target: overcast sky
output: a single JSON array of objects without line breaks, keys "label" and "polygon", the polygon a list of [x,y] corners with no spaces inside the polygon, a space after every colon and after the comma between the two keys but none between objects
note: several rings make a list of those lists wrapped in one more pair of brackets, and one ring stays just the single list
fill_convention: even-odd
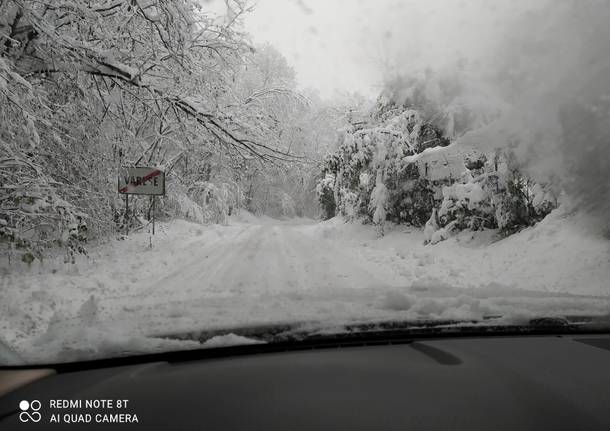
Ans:
[{"label": "overcast sky", "polygon": [[437,69],[453,64],[462,56],[476,61],[500,37],[510,16],[527,8],[531,1],[486,0],[256,0],[255,10],[245,18],[245,27],[256,42],[269,42],[285,55],[291,65],[295,68],[300,85],[317,89],[324,98],[336,92],[358,92],[373,97],[379,92],[385,76],[389,74],[411,72],[430,67]]},{"label": "overcast sky", "polygon": [[[548,4],[552,7],[555,0],[250,0],[255,10],[245,15],[244,24],[246,31],[252,36],[254,43],[270,43],[282,53],[295,70],[300,86],[317,89],[322,97],[330,97],[336,92],[357,92],[374,98],[381,89],[385,78],[398,74],[411,74],[429,68],[436,70],[455,67],[458,59],[467,59],[472,67],[485,69],[494,58],[499,41],[508,39],[506,35],[521,31],[513,23],[519,16]],[[224,0],[201,0],[210,9],[220,12],[224,11]]]},{"label": "overcast sky", "polygon": [[255,42],[269,42],[284,54],[297,73],[297,78],[301,86],[316,88],[322,96],[330,96],[335,91],[360,92],[370,95],[378,91],[375,87],[379,84],[378,67],[374,53],[370,52],[371,44],[369,38],[378,36],[377,32],[373,36],[363,16],[369,8],[359,2],[352,0],[304,0],[300,2],[293,0],[259,0],[253,13],[249,14],[245,21],[246,30],[251,33]]}]

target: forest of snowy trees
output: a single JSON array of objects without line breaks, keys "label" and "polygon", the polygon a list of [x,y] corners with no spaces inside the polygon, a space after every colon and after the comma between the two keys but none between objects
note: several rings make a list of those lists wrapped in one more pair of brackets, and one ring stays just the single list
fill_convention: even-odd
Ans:
[{"label": "forest of snowy trees", "polygon": [[[227,1],[227,15],[214,16],[198,1],[116,0],[0,0],[0,247],[25,263],[43,257],[45,248],[62,246],[69,262],[76,253],[86,253],[85,242],[120,232],[126,225],[137,230],[150,221],[152,208],[150,197],[135,197],[128,212],[113,186],[120,166],[158,166],[167,173],[167,194],[156,207],[159,218],[184,218],[201,223],[224,223],[228,216],[241,208],[275,217],[332,217],[338,215],[374,224],[382,235],[385,221],[425,228],[427,242],[437,243],[456,230],[498,228],[506,235],[537,222],[557,206],[562,194],[570,195],[603,215],[608,202],[606,124],[609,102],[594,91],[604,80],[605,62],[591,68],[576,85],[561,87],[565,99],[577,93],[581,100],[551,104],[542,94],[538,99],[523,83],[540,76],[540,70],[526,68],[503,80],[500,94],[473,91],[468,65],[462,64],[449,74],[427,71],[420,75],[388,78],[374,106],[353,102],[330,103],[314,94],[298,90],[295,74],[285,58],[272,45],[253,45],[239,23],[249,7],[244,1]],[[570,25],[574,5],[563,4],[554,10],[555,18],[548,32]],[[584,34],[578,56],[586,60],[595,57],[598,34]],[[560,121],[532,123],[522,119],[545,104]],[[531,60],[529,51],[519,51],[510,58],[515,66]],[[590,6],[579,11],[597,21],[605,17]],[[561,133],[589,148],[582,152],[559,137]],[[564,157],[559,163],[543,163],[558,154]],[[540,17],[529,15],[524,20],[535,21]]]},{"label": "forest of snowy trees", "polygon": [[205,11],[197,1],[60,1],[0,0],[0,235],[2,247],[17,251],[17,257],[27,262],[43,256],[45,247],[65,246],[69,260],[75,252],[85,252],[84,242],[120,231],[127,220],[136,229],[151,218],[150,197],[136,197],[126,215],[123,202],[113,186],[119,166],[142,165],[163,167],[168,178],[168,192],[156,209],[161,217],[182,217],[203,223],[222,223],[227,215],[240,207],[274,216],[315,215],[315,161],[332,139],[332,116],[316,96],[307,97],[297,92],[294,73],[283,58],[272,46],[253,46],[238,25],[246,6],[238,1],[227,2],[227,16],[215,17]]}]

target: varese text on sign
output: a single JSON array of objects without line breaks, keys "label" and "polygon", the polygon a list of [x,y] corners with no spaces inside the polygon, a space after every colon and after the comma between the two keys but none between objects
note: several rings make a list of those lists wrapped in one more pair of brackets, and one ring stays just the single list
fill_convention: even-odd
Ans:
[{"label": "varese text on sign", "polygon": [[155,167],[125,167],[120,169],[118,180],[118,192],[122,194],[160,195],[165,195],[165,181],[164,172]]}]

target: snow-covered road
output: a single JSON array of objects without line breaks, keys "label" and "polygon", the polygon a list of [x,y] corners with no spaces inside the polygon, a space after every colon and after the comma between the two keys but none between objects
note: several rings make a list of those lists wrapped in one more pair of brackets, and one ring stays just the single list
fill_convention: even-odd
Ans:
[{"label": "snow-covered road", "polygon": [[[161,223],[153,240],[147,232],[135,233],[126,238],[91,247],[89,258],[80,258],[76,265],[65,265],[59,258],[3,275],[0,290],[0,335],[23,356],[33,361],[102,355],[127,350],[145,351],[198,346],[194,341],[185,342],[160,338],[165,335],[275,323],[322,322],[326,328],[346,323],[412,319],[473,319],[501,315],[512,321],[535,316],[610,314],[607,281],[610,277],[608,242],[575,230],[561,217],[551,217],[539,225],[501,241],[492,241],[486,233],[468,237],[463,236],[432,246],[424,246],[420,230],[390,229],[384,238],[378,238],[372,228],[335,219],[321,223],[305,220],[280,221],[247,215],[233,220],[228,226],[203,226],[181,220]],[[562,240],[573,245],[571,251],[561,247]]]},{"label": "snow-covered road", "polygon": [[183,260],[164,277],[151,285],[150,292],[172,290],[186,294],[189,299],[211,295],[271,295],[283,293],[299,293],[321,289],[332,289],[378,287],[387,284],[367,271],[365,262],[360,261],[352,252],[329,240],[314,238],[303,233],[302,225],[286,224],[271,225],[238,225],[230,237],[210,242],[202,241],[195,243]]},{"label": "snow-covered road", "polygon": [[[221,228],[212,235],[208,232],[190,241],[182,248],[178,244],[171,257],[162,261],[166,270],[160,278],[151,267],[150,276],[144,276],[130,287],[128,295],[121,294],[99,300],[100,309],[114,310],[112,320],[125,320],[138,323],[146,322],[149,334],[166,334],[172,331],[183,331],[201,328],[254,325],[280,321],[287,322],[326,319],[347,309],[355,300],[361,307],[363,298],[373,301],[380,292],[396,289],[400,286],[393,271],[381,271],[377,262],[369,261],[352,247],[316,234],[313,221],[285,222],[267,221],[255,224],[241,223]],[[355,309],[352,317],[363,317]]]}]

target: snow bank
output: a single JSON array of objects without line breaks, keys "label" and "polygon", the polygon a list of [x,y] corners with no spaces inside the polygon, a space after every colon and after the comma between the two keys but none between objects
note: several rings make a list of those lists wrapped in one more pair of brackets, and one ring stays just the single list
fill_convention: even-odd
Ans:
[{"label": "snow bank", "polygon": [[254,339],[241,336],[231,333],[228,334],[215,336],[207,340],[203,344],[203,348],[210,348],[225,347],[241,345],[262,344],[266,343],[263,341]]},{"label": "snow bank", "polygon": [[[239,216],[253,223],[232,222],[226,226],[212,225],[204,226],[181,220],[160,224],[154,240],[146,231],[91,248],[90,260],[80,257],[76,265],[64,265],[59,257],[31,267],[14,265],[8,273],[5,267],[0,286],[0,335],[26,362],[48,362],[202,347],[197,341],[171,340],[172,335],[195,333],[202,330],[226,332],[228,328],[307,322],[314,331],[340,327],[344,324],[403,320],[472,319],[500,316],[507,322],[521,321],[531,317],[610,314],[610,290],[609,241],[588,230],[585,218],[558,209],[536,226],[500,240],[495,231],[463,232],[435,245],[423,245],[424,234],[421,230],[388,224],[385,237],[379,238],[373,226],[365,226],[335,218],[317,224],[307,220],[278,221],[258,218],[246,213]],[[253,342],[230,334],[208,340],[203,347],[213,347]]]},{"label": "snow bank", "polygon": [[[8,344],[16,348],[23,358],[35,362],[43,357],[47,361],[70,360],[78,356],[97,357],[107,356],[111,352],[165,350],[172,348],[192,347],[186,343],[148,338],[146,327],[131,323],[122,326],[112,317],[128,314],[141,298],[146,296],[153,280],[160,280],[173,268],[178,268],[187,255],[202,242],[213,241],[236,234],[241,228],[214,225],[204,226],[183,220],[158,223],[155,237],[144,231],[133,233],[121,240],[116,240],[90,247],[89,257],[79,256],[75,265],[64,265],[62,256],[51,257],[41,262],[36,261],[30,266],[16,262],[0,261],[0,332]],[[124,298],[112,303],[109,298]]]},{"label": "snow bank", "polygon": [[246,209],[239,209],[234,212],[229,218],[231,223],[255,223],[259,221],[259,218]]},{"label": "snow bank", "polygon": [[493,230],[461,232],[448,240],[434,245],[424,245],[425,238],[438,230],[433,229],[428,233],[399,226],[390,227],[383,238],[375,239],[369,227],[356,224],[345,224],[338,218],[315,227],[323,237],[341,238],[366,245],[367,257],[385,267],[390,266],[409,275],[431,277],[455,287],[472,287],[485,286],[492,282],[515,288],[546,292],[556,292],[589,295],[610,295],[610,241],[602,237],[599,232],[590,229],[587,216],[579,213],[572,214],[560,207],[536,225],[503,239]]}]

